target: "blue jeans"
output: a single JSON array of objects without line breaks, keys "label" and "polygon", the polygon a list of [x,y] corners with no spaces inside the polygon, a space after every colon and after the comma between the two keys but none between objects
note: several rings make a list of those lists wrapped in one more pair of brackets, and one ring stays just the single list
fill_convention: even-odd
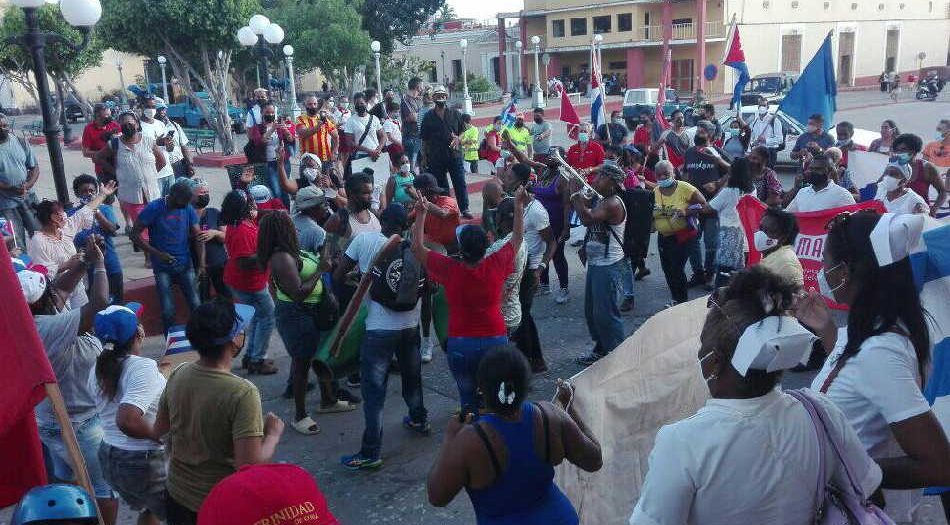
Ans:
[{"label": "blue jeans", "polygon": [[256,292],[246,292],[231,288],[237,302],[254,307],[255,313],[246,331],[246,356],[250,362],[260,362],[265,359],[271,334],[275,325],[275,305],[267,287],[261,290]]},{"label": "blue jeans", "polygon": [[618,346],[624,339],[624,330],[622,318],[619,308],[622,301],[624,275],[629,272],[629,265],[624,258],[610,265],[602,266],[588,265],[586,278],[585,301],[585,316],[590,335],[595,344],[594,352],[604,356]]},{"label": "blue jeans", "polygon": [[[85,460],[88,473],[92,483],[96,499],[110,499],[114,497],[114,493],[105,478],[103,470],[100,464],[98,452],[103,439],[104,431],[100,419],[97,415],[79,423],[73,422],[73,426],[80,449]],[[39,426],[38,431],[41,441],[48,450],[53,469],[53,474],[58,480],[66,482],[74,481],[75,476],[69,462],[69,456],[59,425],[51,427]]]},{"label": "blue jeans", "polygon": [[418,327],[399,330],[368,330],[362,342],[360,363],[361,383],[365,424],[360,455],[366,458],[379,458],[382,444],[382,412],[386,396],[391,358],[395,355],[398,363],[402,384],[402,396],[409,410],[409,416],[413,422],[424,423],[427,419],[427,412],[423,403],[421,368],[420,339]]},{"label": "blue jeans", "polygon": [[438,161],[429,160],[428,171],[435,176],[439,184],[439,186],[447,190],[449,189],[449,178],[451,178],[452,188],[455,193],[455,198],[461,211],[468,211],[469,205],[463,160],[461,156],[454,156],[449,159],[438,160]]},{"label": "blue jeans", "polygon": [[[715,276],[718,271],[717,257],[720,243],[719,222],[718,216],[707,216],[705,215],[700,217],[699,226],[699,235],[695,238],[690,247],[689,257],[689,261],[694,273],[700,275],[704,272],[708,276]],[[705,258],[702,257],[699,241],[701,237],[705,253]]]},{"label": "blue jeans", "polygon": [[410,163],[416,163],[421,147],[421,139],[417,137],[404,137],[403,142],[404,153],[406,154],[410,161]]},{"label": "blue jeans", "polygon": [[[267,184],[273,196],[279,198],[289,210],[289,197],[283,190],[280,185],[280,176],[278,172],[278,168],[277,161],[267,161]],[[290,177],[291,169],[290,162],[288,158],[284,163],[285,173]]]},{"label": "blue jeans", "polygon": [[160,302],[162,319],[166,335],[171,326],[175,325],[175,307],[172,287],[173,283],[178,286],[188,305],[190,312],[198,307],[200,302],[195,281],[195,272],[189,263],[188,265],[179,265],[173,270],[153,268],[158,297]]},{"label": "blue jeans", "polygon": [[629,258],[624,258],[625,265],[626,267],[623,276],[623,292],[624,298],[635,298],[634,287],[634,274],[631,263]]},{"label": "blue jeans", "polygon": [[488,351],[506,346],[508,342],[507,336],[496,336],[494,337],[448,337],[446,345],[447,349],[448,364],[459,391],[460,403],[463,413],[478,413],[477,383],[476,378],[479,364],[482,358]]}]

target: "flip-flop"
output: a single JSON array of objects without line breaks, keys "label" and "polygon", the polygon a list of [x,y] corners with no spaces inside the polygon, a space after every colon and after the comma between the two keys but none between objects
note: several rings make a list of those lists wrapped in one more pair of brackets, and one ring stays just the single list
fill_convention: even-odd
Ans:
[{"label": "flip-flop", "polygon": [[355,410],[358,406],[347,401],[339,400],[335,404],[324,407],[322,406],[315,411],[322,414],[346,412]]},{"label": "flip-flop", "polygon": [[300,433],[306,435],[315,435],[321,432],[320,428],[312,418],[308,416],[303,419],[296,422],[292,425],[295,430]]}]

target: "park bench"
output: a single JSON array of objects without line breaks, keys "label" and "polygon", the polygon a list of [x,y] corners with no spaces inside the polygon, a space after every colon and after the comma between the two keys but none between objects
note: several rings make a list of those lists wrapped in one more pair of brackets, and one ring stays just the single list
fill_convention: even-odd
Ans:
[{"label": "park bench", "polygon": [[34,120],[23,128],[24,133],[34,137],[39,136],[43,134],[43,120]]},{"label": "park bench", "polygon": [[216,142],[216,131],[208,129],[187,128],[183,130],[196,152],[202,154],[205,149],[209,150],[213,152],[215,150]]}]

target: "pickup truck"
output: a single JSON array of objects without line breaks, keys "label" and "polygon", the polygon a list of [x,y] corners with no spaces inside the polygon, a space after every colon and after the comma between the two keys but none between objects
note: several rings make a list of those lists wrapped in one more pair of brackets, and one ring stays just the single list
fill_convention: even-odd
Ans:
[{"label": "pickup truck", "polygon": [[[659,94],[659,88],[633,88],[626,90],[623,101],[622,114],[629,129],[635,129],[638,124],[640,115],[643,111],[655,112]],[[663,107],[663,112],[666,117],[670,116],[674,110],[682,110],[688,119],[692,111],[692,107],[688,104],[681,101],[675,89],[666,88],[666,100]]]},{"label": "pickup truck", "polygon": [[754,106],[758,104],[759,97],[765,97],[769,104],[780,104],[784,98],[797,80],[799,75],[796,73],[768,73],[757,75],[750,80],[740,97],[741,106]]},{"label": "pickup truck", "polygon": [[[208,127],[208,123],[205,120],[200,110],[189,98],[183,102],[168,105],[167,114],[170,119],[187,128],[195,128]],[[235,133],[240,133],[244,132],[244,111],[236,107],[228,105],[228,113],[232,121],[232,128]],[[209,96],[206,92],[196,92],[194,95],[203,100],[205,104],[211,107],[214,112],[214,106]]]}]

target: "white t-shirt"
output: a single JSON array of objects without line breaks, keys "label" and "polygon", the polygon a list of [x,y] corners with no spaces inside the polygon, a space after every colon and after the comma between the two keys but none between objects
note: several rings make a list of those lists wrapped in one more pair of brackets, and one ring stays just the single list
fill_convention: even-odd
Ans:
[{"label": "white t-shirt", "polygon": [[[152,142],[156,142],[159,138],[163,137],[167,134],[168,128],[165,123],[154,118],[150,124],[141,119],[140,123],[143,135],[151,138]],[[169,160],[169,155],[164,146],[157,146],[165,157],[166,165],[158,174],[159,179],[173,175],[174,171]],[[176,135],[179,133],[176,130]]]},{"label": "white t-shirt", "polygon": [[[815,490],[819,474],[819,451],[813,422],[800,402],[777,388],[764,396],[751,399],[711,399],[693,416],[661,428],[657,435],[639,500],[629,521],[630,525],[733,525],[743,523],[757,523],[773,525],[812,525],[817,505]],[[881,469],[869,458],[843,413],[824,397],[817,395],[829,416],[830,431],[839,437],[856,479],[868,495],[881,483]],[[825,460],[826,475],[839,486],[849,483],[841,462]],[[825,458],[835,457],[831,442],[825,442]]]},{"label": "white t-shirt", "polygon": [[[392,119],[386,119],[382,126],[384,133],[388,134],[396,141],[402,144],[402,136],[401,127],[400,123],[396,120]],[[387,136],[387,144],[392,143]],[[359,139],[359,135],[354,138]]]},{"label": "white t-shirt", "polygon": [[815,191],[811,185],[805,187],[799,190],[795,197],[785,210],[791,213],[798,212],[807,212],[818,211],[856,204],[854,198],[850,192],[835,183],[829,180],[827,186],[821,190]]},{"label": "white t-shirt", "polygon": [[540,236],[540,231],[550,227],[550,221],[548,212],[542,204],[536,200],[532,200],[526,207],[524,213],[524,243],[527,247],[528,259],[528,269],[534,270],[538,268],[541,262],[546,249],[546,241]]},{"label": "white t-shirt", "polygon": [[362,146],[371,150],[377,148],[379,144],[378,140],[377,133],[382,128],[382,124],[377,117],[368,113],[362,117],[354,113],[346,120],[344,127],[344,133],[352,135],[354,148],[357,148],[360,140],[363,136],[365,130],[368,124],[370,129],[362,143]]},{"label": "white t-shirt", "polygon": [[[894,333],[886,333],[869,338],[862,343],[857,354],[849,358],[829,387],[827,397],[839,407],[855,430],[862,444],[873,459],[906,456],[889,428],[889,424],[897,423],[927,412],[931,409],[921,390],[917,356],[908,337]],[[921,490],[901,491],[885,490],[886,511],[897,522],[913,521],[912,513],[919,502]],[[835,347],[828,357],[823,368],[813,380],[812,389],[820,389],[833,369],[847,342],[847,328],[839,328]]]},{"label": "white t-shirt", "polygon": [[717,211],[721,227],[733,227],[740,228],[742,225],[736,207],[740,198],[744,195],[739,188],[729,187],[724,187],[709,201],[709,205]]},{"label": "white t-shirt", "polygon": [[[367,305],[366,330],[401,330],[418,326],[420,318],[421,301],[417,303],[414,309],[403,312],[391,310],[371,299],[368,293],[365,298]],[[378,251],[387,243],[388,239],[383,233],[367,231],[358,234],[352,239],[345,252],[346,256],[357,263],[362,274],[368,272]]]},{"label": "white t-shirt", "polygon": [[888,200],[886,196],[886,191],[879,187],[878,192],[875,199],[883,203],[887,212],[895,214],[929,213],[929,206],[925,200],[918,194],[914,191],[907,189],[904,190],[904,194],[893,200]]},{"label": "white t-shirt", "polygon": [[97,410],[101,419],[104,432],[103,441],[112,446],[123,450],[140,451],[161,449],[162,445],[151,440],[131,438],[118,428],[116,417],[120,404],[126,404],[138,408],[149,422],[154,423],[160,398],[166,385],[166,379],[159,371],[156,362],[152,359],[131,355],[125,359],[120,377],[116,394],[112,400],[108,400],[100,390],[97,381],[94,366],[89,375],[89,388],[96,393]]},{"label": "white t-shirt", "polygon": [[181,126],[170,120],[166,124],[166,132],[174,131],[173,140],[173,150],[169,152],[163,148],[163,151],[166,155],[167,160],[169,164],[175,163],[183,159],[184,155],[182,149],[188,145],[189,141]]}]

